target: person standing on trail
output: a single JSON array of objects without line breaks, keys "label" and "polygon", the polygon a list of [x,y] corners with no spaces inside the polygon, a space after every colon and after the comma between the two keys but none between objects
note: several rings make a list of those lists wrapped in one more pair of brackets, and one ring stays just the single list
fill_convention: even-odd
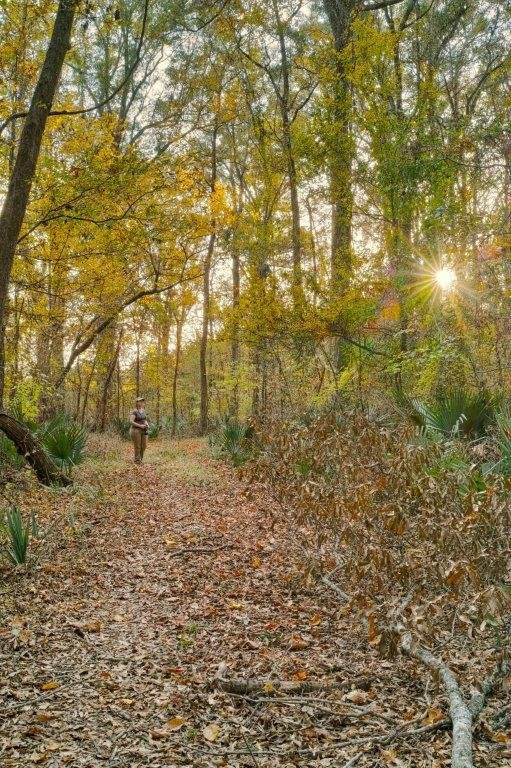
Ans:
[{"label": "person standing on trail", "polygon": [[148,425],[147,415],[145,409],[145,400],[141,397],[137,397],[135,404],[135,408],[130,415],[130,434],[134,448],[134,461],[138,464],[142,463],[144,453],[147,445]]}]

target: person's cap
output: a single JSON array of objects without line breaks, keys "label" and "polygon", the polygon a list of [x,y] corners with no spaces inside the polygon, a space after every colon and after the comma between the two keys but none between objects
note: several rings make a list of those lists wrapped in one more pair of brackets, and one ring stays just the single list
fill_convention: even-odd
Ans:
[{"label": "person's cap", "polygon": [[138,396],[135,401],[136,403],[141,402],[145,402],[145,398],[141,396]]}]

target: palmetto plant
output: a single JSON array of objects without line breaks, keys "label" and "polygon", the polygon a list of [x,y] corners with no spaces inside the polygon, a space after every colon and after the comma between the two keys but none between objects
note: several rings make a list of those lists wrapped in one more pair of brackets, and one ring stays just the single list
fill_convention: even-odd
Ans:
[{"label": "palmetto plant", "polygon": [[227,418],[221,425],[218,431],[211,437],[210,442],[213,448],[221,455],[229,457],[235,466],[239,466],[245,462],[249,457],[253,447],[251,442],[255,431],[251,425],[243,424],[232,418]]},{"label": "palmetto plant", "polygon": [[69,472],[76,466],[84,461],[85,457],[85,448],[87,437],[87,433],[84,428],[67,420],[62,419],[55,420],[53,424],[47,424],[44,429],[38,434],[47,453],[56,465],[63,470]]},{"label": "palmetto plant", "polygon": [[161,430],[161,425],[156,423],[150,423],[148,429],[148,437],[151,439],[155,439],[158,437]]},{"label": "palmetto plant", "polygon": [[130,435],[130,427],[131,425],[129,419],[116,419],[114,423],[114,427],[116,431],[120,436],[123,440],[128,440]]},{"label": "palmetto plant", "polygon": [[478,437],[485,434],[490,424],[495,418],[496,403],[495,398],[485,392],[472,393],[462,390],[457,390],[443,397],[439,397],[430,405],[419,399],[410,399],[399,392],[398,400],[414,423],[427,432],[435,432],[447,436],[455,436]]},{"label": "palmetto plant", "polygon": [[7,540],[3,548],[5,552],[13,564],[17,565],[26,563],[27,561],[31,534],[36,532],[36,525],[34,512],[24,521],[20,510],[17,506],[13,506],[5,513],[4,522],[4,528]]}]

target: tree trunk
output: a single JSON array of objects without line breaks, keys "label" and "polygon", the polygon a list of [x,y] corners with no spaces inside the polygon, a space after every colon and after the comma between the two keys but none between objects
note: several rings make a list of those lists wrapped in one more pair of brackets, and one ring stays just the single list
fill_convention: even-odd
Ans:
[{"label": "tree trunk", "polygon": [[239,408],[239,396],[238,373],[240,354],[239,329],[239,313],[240,291],[240,259],[238,251],[235,247],[232,254],[232,310],[233,314],[231,348],[231,374],[234,380],[233,388],[230,400],[229,409],[230,415],[235,418],[238,418]]},{"label": "tree trunk", "polygon": [[185,313],[184,308],[181,308],[181,313],[180,317],[176,317],[176,338],[175,361],[173,374],[172,389],[172,437],[176,437],[178,412],[177,405],[177,387],[181,354],[182,336],[182,331]]},{"label": "tree trunk", "polygon": [[100,400],[98,404],[97,421],[97,427],[100,432],[104,432],[106,427],[109,395],[111,382],[118,362],[120,349],[122,341],[122,329],[121,329],[115,349],[107,368],[102,385]]},{"label": "tree trunk", "polygon": [[84,391],[84,395],[81,416],[80,422],[82,426],[85,424],[85,419],[87,411],[88,400],[90,388],[94,374],[96,366],[96,357],[91,367],[89,376],[87,378]]},{"label": "tree trunk", "polygon": [[351,235],[353,202],[352,179],[352,162],[354,150],[351,129],[352,98],[345,58],[345,54],[351,40],[352,13],[357,4],[355,0],[350,0],[340,3],[336,0],[322,0],[328,17],[334,40],[336,81],[333,97],[332,118],[334,123],[333,140],[330,147],[331,198],[332,204],[331,265],[331,280],[332,292],[334,299],[344,293],[351,275],[352,264],[351,251]]},{"label": "tree trunk", "polygon": [[27,427],[15,419],[4,412],[0,412],[0,428],[4,433],[14,444],[19,455],[23,457],[30,465],[34,470],[38,478],[43,484],[48,485],[54,484],[61,485],[71,485],[71,480],[61,473],[45,452],[41,445]]},{"label": "tree trunk", "polygon": [[140,328],[137,329],[136,350],[135,375],[135,382],[136,396],[138,397],[142,396],[141,393],[141,381],[140,348]]},{"label": "tree trunk", "polygon": [[[11,271],[16,247],[28,204],[31,189],[47,119],[53,103],[65,56],[69,48],[72,28],[78,0],[60,0],[50,41],[47,49],[45,58],[24,124],[20,138],[17,154],[0,215],[0,337],[4,336],[8,301],[8,293]],[[5,376],[5,361],[0,357],[0,400],[2,399]]]},{"label": "tree trunk", "polygon": [[278,6],[277,0],[273,0],[273,8],[277,23],[277,32],[279,40],[280,55],[283,87],[282,93],[278,93],[282,124],[282,141],[287,167],[287,172],[290,194],[292,229],[291,235],[292,247],[292,296],[295,310],[303,309],[304,301],[302,273],[302,250],[300,220],[300,210],[298,192],[298,184],[291,130],[291,123],[290,82],[289,63],[283,27]]},{"label": "tree trunk", "polygon": [[[199,431],[201,435],[206,434],[208,427],[209,400],[207,366],[207,354],[210,314],[210,277],[212,260],[216,239],[216,222],[213,215],[211,223],[212,230],[209,239],[207,252],[204,265],[203,288],[203,301],[202,328],[200,344],[200,419]],[[217,167],[217,144],[218,126],[215,120],[212,139],[211,180],[211,194],[214,195],[216,185]]]}]

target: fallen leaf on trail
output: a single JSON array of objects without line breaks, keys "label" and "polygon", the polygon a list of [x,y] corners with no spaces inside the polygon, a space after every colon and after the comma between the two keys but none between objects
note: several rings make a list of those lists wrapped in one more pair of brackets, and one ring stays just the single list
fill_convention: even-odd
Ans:
[{"label": "fallen leaf on trail", "polygon": [[362,705],[367,703],[369,698],[367,692],[362,690],[356,689],[346,694],[345,699],[353,703],[358,705]]},{"label": "fallen leaf on trail", "polygon": [[125,616],[119,613],[115,613],[112,617],[113,621],[118,622],[116,623],[121,623],[125,622],[126,618]]},{"label": "fallen leaf on trail", "polygon": [[292,680],[297,681],[302,681],[306,679],[307,679],[308,675],[307,671],[303,669],[301,669],[292,675]]},{"label": "fallen leaf on trail", "polygon": [[185,720],[181,717],[178,716],[171,719],[167,721],[167,725],[168,729],[172,731],[176,731],[180,729],[185,724]]},{"label": "fallen leaf on trail", "polygon": [[101,623],[98,619],[93,621],[87,622],[82,625],[83,629],[90,633],[97,633],[101,631]]},{"label": "fallen leaf on trail", "polygon": [[50,722],[50,721],[55,719],[55,715],[45,712],[40,712],[36,714],[36,720],[40,722],[45,723]]},{"label": "fallen leaf on trail", "polygon": [[243,607],[242,603],[231,601],[229,604],[229,608],[232,610],[237,610],[243,608]]},{"label": "fallen leaf on trail", "polygon": [[281,623],[277,622],[271,621],[272,622],[268,622],[265,626],[265,629],[270,631],[279,628],[280,624]]},{"label": "fallen leaf on trail", "polygon": [[258,556],[254,556],[252,559],[252,565],[254,568],[258,568],[261,566],[262,562],[261,560]]},{"label": "fallen leaf on trail", "polygon": [[263,689],[266,693],[272,693],[276,690],[274,686],[271,682],[268,682],[264,684]]},{"label": "fallen leaf on trail", "polygon": [[297,650],[295,651],[303,650],[309,647],[309,642],[303,638],[296,635],[292,637],[289,648],[292,650]]},{"label": "fallen leaf on trail", "polygon": [[421,721],[425,725],[431,725],[438,722],[444,718],[444,713],[440,710],[433,707],[428,708],[426,717]]},{"label": "fallen leaf on trail", "polygon": [[53,690],[61,686],[60,685],[57,681],[48,681],[48,682],[41,684],[40,689],[44,691],[48,691]]},{"label": "fallen leaf on trail", "polygon": [[210,724],[202,729],[202,733],[205,739],[210,742],[215,742],[218,738],[221,731],[220,727],[216,724]]},{"label": "fallen leaf on trail", "polygon": [[397,753],[395,749],[391,748],[386,750],[382,751],[382,756],[384,761],[387,765],[393,762],[397,757]]},{"label": "fallen leaf on trail", "polygon": [[493,742],[500,743],[506,743],[510,741],[511,741],[511,736],[508,734],[502,731],[498,731],[491,734],[491,738]]},{"label": "fallen leaf on trail", "polygon": [[320,624],[321,622],[321,616],[318,614],[316,613],[312,615],[310,619],[310,624],[314,626]]},{"label": "fallen leaf on trail", "polygon": [[158,729],[150,731],[150,735],[153,740],[161,740],[166,738],[170,735],[171,731],[167,729]]}]

